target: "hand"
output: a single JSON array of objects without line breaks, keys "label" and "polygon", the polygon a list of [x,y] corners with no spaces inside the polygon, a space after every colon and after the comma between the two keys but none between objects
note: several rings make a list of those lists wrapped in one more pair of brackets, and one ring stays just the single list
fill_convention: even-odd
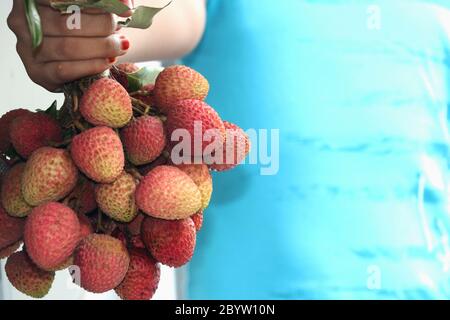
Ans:
[{"label": "hand", "polygon": [[[72,81],[88,76],[100,73],[111,67],[115,62],[117,57],[123,55],[128,51],[130,44],[126,38],[118,34],[119,29],[114,15],[94,10],[85,11],[81,12],[81,28],[72,30],[67,27],[68,16],[64,15],[50,7],[48,0],[37,0],[37,7],[41,17],[43,33],[43,42],[37,50],[33,52],[31,38],[24,10],[23,0],[14,0],[13,8],[8,18],[8,26],[15,34],[17,38],[17,44],[16,48],[30,78],[36,83],[50,91],[54,91],[61,88],[63,84]],[[128,5],[128,0],[120,0]],[[124,15],[129,16],[130,12]]]}]

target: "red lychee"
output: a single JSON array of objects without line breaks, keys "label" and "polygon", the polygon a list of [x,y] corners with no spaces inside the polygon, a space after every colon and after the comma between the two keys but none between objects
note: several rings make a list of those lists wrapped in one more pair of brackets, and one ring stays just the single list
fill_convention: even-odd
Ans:
[{"label": "red lychee", "polygon": [[147,248],[156,260],[166,265],[173,267],[179,267],[189,262],[193,255],[196,242],[196,231],[194,223],[191,218],[173,221],[158,219],[147,216],[142,225],[142,229],[141,233],[142,239]]},{"label": "red lychee", "polygon": [[27,158],[36,150],[44,146],[48,146],[52,143],[62,142],[62,131],[57,121],[52,118],[48,115],[39,111],[38,113],[28,113],[17,118],[11,122],[10,129],[10,138],[15,150],[23,157]]}]

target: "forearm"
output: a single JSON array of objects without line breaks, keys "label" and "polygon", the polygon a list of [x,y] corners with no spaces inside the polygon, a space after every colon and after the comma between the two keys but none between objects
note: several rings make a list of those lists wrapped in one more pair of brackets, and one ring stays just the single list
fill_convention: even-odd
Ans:
[{"label": "forearm", "polygon": [[[205,27],[206,17],[205,0],[174,0],[171,4],[157,15],[152,26],[146,30],[130,29],[122,30],[121,33],[125,34],[131,43],[131,47],[127,55],[122,58],[122,60],[137,62],[155,60],[166,60],[179,58],[187,54],[193,50],[201,39]],[[163,6],[167,4],[168,0],[135,0],[135,5]]]}]

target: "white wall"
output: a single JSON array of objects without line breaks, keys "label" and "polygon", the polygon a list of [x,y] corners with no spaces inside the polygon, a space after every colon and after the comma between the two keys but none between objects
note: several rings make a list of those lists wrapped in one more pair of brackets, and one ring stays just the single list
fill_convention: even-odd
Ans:
[{"label": "white wall", "polygon": [[[31,109],[42,109],[48,107],[56,99],[61,104],[63,100],[62,94],[52,94],[33,83],[28,77],[24,68],[15,50],[15,37],[8,28],[6,22],[7,17],[12,6],[12,1],[0,1],[0,42],[2,45],[2,52],[0,62],[0,70],[2,71],[0,77],[0,115],[11,109],[19,107]],[[87,294],[71,283],[71,279],[66,270],[58,272],[50,294],[45,298],[50,299],[117,299],[116,295],[112,293],[100,295]],[[155,299],[175,299],[175,274],[173,270],[165,267],[162,270],[162,278]],[[4,273],[4,260],[0,264],[0,298],[9,299],[27,299],[26,295],[22,295],[9,284]]]}]

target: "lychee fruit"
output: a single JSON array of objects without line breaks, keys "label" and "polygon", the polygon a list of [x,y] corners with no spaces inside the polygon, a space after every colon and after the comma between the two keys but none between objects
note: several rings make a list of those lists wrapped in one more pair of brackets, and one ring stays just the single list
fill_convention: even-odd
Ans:
[{"label": "lychee fruit", "polygon": [[111,128],[105,127],[95,127],[81,133],[73,138],[71,146],[71,154],[74,161],[78,168],[91,179],[99,183],[110,183],[116,180],[122,172],[124,168],[125,158],[122,143],[118,135]]},{"label": "lychee fruit", "polygon": [[152,116],[142,116],[133,121],[126,127],[122,130],[121,135],[127,158],[133,165],[144,165],[150,163],[160,156],[166,145],[166,137],[164,127],[162,122],[158,117]]},{"label": "lychee fruit", "polygon": [[119,176],[117,180],[110,184],[103,184],[97,185],[95,192],[96,200],[100,209],[111,218],[120,222],[131,222],[136,216],[138,211],[135,200],[136,182],[135,178],[130,174],[124,172]]},{"label": "lychee fruit", "polygon": [[62,204],[55,202],[51,202],[34,208],[28,217],[25,225],[24,240],[27,252],[35,264],[42,269],[47,270],[51,270],[63,264],[72,253],[80,240],[80,224],[76,213],[68,207]]},{"label": "lychee fruit", "polygon": [[32,208],[25,200],[22,194],[21,185],[22,177],[25,167],[25,163],[19,163],[13,167],[8,171],[2,184],[1,191],[1,201],[4,208],[8,213],[9,215],[17,217],[24,217],[30,212]]},{"label": "lychee fruit", "polygon": [[[182,152],[175,152],[177,156],[182,156],[183,160],[186,158],[189,160],[195,158],[198,163],[212,155],[215,150],[221,148],[226,136],[225,127],[221,119],[215,110],[203,101],[193,99],[180,101],[174,105],[168,112],[166,126],[168,136],[171,142],[172,148],[176,145],[183,147]],[[173,156],[172,160],[176,165],[181,163],[178,161],[174,161]],[[184,141],[189,138],[188,142]],[[172,156],[174,153],[172,149]]]},{"label": "lychee fruit", "polygon": [[234,124],[226,121],[224,121],[224,125],[226,129],[226,138],[223,145],[222,152],[220,159],[220,163],[214,163],[209,166],[212,170],[219,171],[225,171],[230,170],[234,168],[244,161],[250,151],[250,139],[241,128]]},{"label": "lychee fruit", "polygon": [[208,94],[209,90],[209,83],[200,73],[188,67],[176,65],[166,68],[157,77],[154,90],[155,99],[158,106],[162,111],[169,111],[174,104],[181,100],[189,99],[204,100]]},{"label": "lychee fruit", "polygon": [[178,168],[171,166],[159,166],[148,173],[142,180],[138,186],[136,192],[136,201],[139,208],[148,215],[155,217],[169,220],[182,219],[190,216],[200,210],[202,203],[202,197],[199,189],[195,183],[188,175]]},{"label": "lychee fruit", "polygon": [[193,221],[197,232],[201,230],[203,223],[203,211],[200,211],[195,214],[191,216],[191,218]]},{"label": "lychee fruit", "polygon": [[110,69],[112,77],[118,82],[127,90],[129,89],[128,74],[131,74],[136,72],[140,70],[140,69],[136,64],[132,63],[122,63],[116,65]]},{"label": "lychee fruit", "polygon": [[195,165],[197,164],[183,164],[176,167],[184,172],[195,182],[199,189],[201,193],[202,197],[202,211],[208,207],[211,197],[213,189],[213,183],[211,175],[208,166],[203,164]]},{"label": "lychee fruit", "polygon": [[158,287],[160,276],[160,267],[156,260],[147,254],[145,249],[140,249],[134,248],[129,251],[130,257],[130,265],[125,277],[121,284],[114,290],[122,300],[149,300],[152,298]]},{"label": "lychee fruit", "polygon": [[180,267],[190,261],[194,252],[196,241],[196,231],[194,223],[191,218],[173,221],[158,219],[147,216],[142,225],[142,231],[141,233],[142,239],[147,248],[155,259],[163,264],[172,267]]},{"label": "lychee fruit", "polygon": [[93,83],[84,94],[80,101],[79,109],[83,117],[90,123],[96,126],[107,126],[113,128],[120,128],[126,125],[131,120],[133,113],[131,99],[124,87],[114,80],[109,78],[101,78]]},{"label": "lychee fruit", "polygon": [[80,238],[82,239],[93,233],[94,233],[93,227],[91,222],[89,218],[83,214],[78,214],[78,217],[80,225]]},{"label": "lychee fruit", "polygon": [[124,244],[119,240],[111,236],[99,234],[93,234],[83,239],[75,252],[74,259],[74,264],[80,268],[80,283],[81,287],[90,292],[97,293],[102,293],[113,289],[121,283],[125,276],[129,266],[130,258]]},{"label": "lychee fruit", "polygon": [[22,245],[22,241],[18,241],[13,244],[2,249],[0,249],[0,260],[4,259],[8,257],[17,251],[20,247]]},{"label": "lychee fruit", "polygon": [[48,147],[44,147],[35,151],[26,163],[24,171],[22,175],[22,193],[26,202],[32,206],[36,206],[51,201],[57,201],[62,199],[70,193],[76,186],[78,178],[78,171],[68,152],[63,149],[59,149]]},{"label": "lychee fruit", "polygon": [[15,109],[10,111],[3,115],[0,119],[0,153],[4,153],[5,152],[11,147],[10,132],[10,126],[12,122],[13,121],[17,118],[24,115],[31,113],[30,111],[23,109]]},{"label": "lychee fruit", "polygon": [[22,239],[24,231],[25,219],[13,217],[7,214],[6,210],[4,210],[0,205],[0,250],[11,245]]},{"label": "lychee fruit", "polygon": [[77,185],[71,194],[71,197],[73,197],[73,209],[78,213],[83,215],[87,214],[93,211],[97,208],[97,203],[95,197],[95,184],[85,178],[81,178]]},{"label": "lychee fruit", "polygon": [[37,267],[31,260],[24,251],[20,251],[11,255],[7,260],[5,267],[6,274],[11,284],[19,291],[33,298],[42,298],[48,293],[54,281],[55,273],[42,270]]},{"label": "lychee fruit", "polygon": [[28,158],[34,151],[44,146],[48,146],[52,143],[62,142],[62,130],[56,120],[44,113],[40,112],[36,113],[28,113],[17,118],[10,124],[10,138],[15,150],[24,158]]}]

